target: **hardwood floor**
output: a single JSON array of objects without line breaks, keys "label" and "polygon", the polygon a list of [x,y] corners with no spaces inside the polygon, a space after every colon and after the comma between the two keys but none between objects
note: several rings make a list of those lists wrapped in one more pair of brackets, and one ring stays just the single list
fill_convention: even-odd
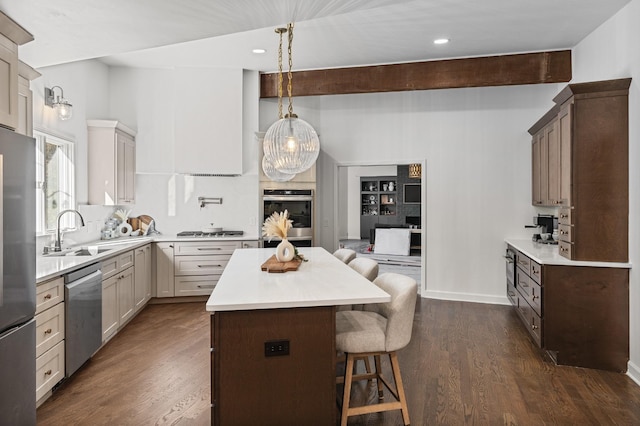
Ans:
[{"label": "hardwood floor", "polygon": [[[542,425],[623,425],[640,424],[640,387],[624,374],[554,365],[535,349],[512,307],[423,299],[418,299],[412,341],[399,355],[412,425]],[[150,305],[110,342],[86,365],[62,386],[38,410],[38,425],[210,425],[209,399],[210,395],[209,338],[208,317],[203,303]],[[349,425],[402,425],[399,412],[358,416],[350,419]],[[364,382],[354,387],[353,400],[360,401],[375,398],[375,389]]]}]

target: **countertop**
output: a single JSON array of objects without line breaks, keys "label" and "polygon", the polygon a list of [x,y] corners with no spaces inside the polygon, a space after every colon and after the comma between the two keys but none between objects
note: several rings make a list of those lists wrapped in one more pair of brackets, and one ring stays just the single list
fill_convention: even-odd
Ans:
[{"label": "countertop", "polygon": [[542,265],[578,266],[617,268],[632,268],[631,263],[613,262],[575,261],[570,260],[560,255],[558,249],[558,245],[553,245],[537,243],[529,239],[515,240],[508,239],[504,241],[523,253],[536,262]]},{"label": "countertop", "polygon": [[282,273],[271,273],[261,270],[260,267],[276,250],[268,248],[251,248],[235,251],[207,302],[206,310],[210,312],[324,306],[371,303],[382,303],[390,301],[389,295],[324,249],[319,247],[299,248],[300,253],[304,255],[308,262],[302,262],[298,270]]},{"label": "countertop", "polygon": [[219,237],[180,237],[170,234],[162,234],[158,235],[143,237],[123,237],[110,240],[102,240],[86,243],[71,247],[71,249],[85,248],[89,246],[109,247],[108,251],[91,256],[45,256],[38,254],[36,258],[36,282],[37,284],[59,276],[79,268],[144,245],[153,242],[191,242],[196,241],[200,242],[207,241],[255,241],[259,238],[255,236]]}]

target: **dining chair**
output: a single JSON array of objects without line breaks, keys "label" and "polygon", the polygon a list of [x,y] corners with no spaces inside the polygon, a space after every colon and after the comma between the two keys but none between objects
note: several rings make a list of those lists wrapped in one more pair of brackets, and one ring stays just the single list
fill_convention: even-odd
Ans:
[{"label": "dining chair", "polygon": [[[366,304],[363,311],[341,311],[336,313],[336,350],[346,353],[346,361],[344,377],[344,385],[341,414],[341,425],[346,425],[348,417],[362,414],[400,409],[405,426],[410,424],[408,409],[397,356],[397,351],[403,348],[410,342],[417,295],[417,285],[415,279],[396,273],[383,273],[375,279],[374,283],[390,295],[391,299],[388,303]],[[350,406],[351,388],[353,381],[368,380],[376,379],[378,391],[378,403],[355,407]],[[375,360],[375,372],[361,374],[353,374],[354,361],[365,356],[373,356]],[[381,355],[389,355],[395,387],[381,374]],[[384,402],[383,384],[397,400],[392,402]]]},{"label": "dining chair", "polygon": [[337,250],[332,254],[336,257],[346,264],[347,264],[356,258],[356,253],[353,249],[342,248]]}]

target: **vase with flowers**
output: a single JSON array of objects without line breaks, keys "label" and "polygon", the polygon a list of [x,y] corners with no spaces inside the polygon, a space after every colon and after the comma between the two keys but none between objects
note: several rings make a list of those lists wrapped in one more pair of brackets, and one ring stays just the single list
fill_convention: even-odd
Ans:
[{"label": "vase with flowers", "polygon": [[288,241],[287,236],[289,230],[292,226],[292,221],[288,217],[288,211],[286,210],[283,212],[275,212],[265,220],[262,229],[263,236],[269,238],[269,242],[274,237],[278,237],[282,240],[276,248],[276,259],[280,262],[287,262],[292,260],[296,254],[295,247]]}]

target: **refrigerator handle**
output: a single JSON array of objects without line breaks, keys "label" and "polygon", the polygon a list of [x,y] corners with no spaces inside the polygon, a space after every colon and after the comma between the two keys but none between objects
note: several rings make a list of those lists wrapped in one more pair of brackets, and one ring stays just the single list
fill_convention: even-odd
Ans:
[{"label": "refrigerator handle", "polygon": [[4,276],[3,261],[4,259],[3,254],[4,242],[3,235],[4,225],[3,214],[4,208],[3,204],[4,198],[4,183],[3,156],[4,155],[0,154],[0,306],[4,305],[3,304],[3,295],[4,281],[3,283]]}]

